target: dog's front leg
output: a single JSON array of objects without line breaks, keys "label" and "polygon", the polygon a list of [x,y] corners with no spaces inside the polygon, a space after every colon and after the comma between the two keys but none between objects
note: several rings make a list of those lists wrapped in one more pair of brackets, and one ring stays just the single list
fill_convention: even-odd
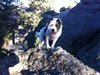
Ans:
[{"label": "dog's front leg", "polygon": [[48,49],[50,49],[49,40],[49,36],[47,36],[46,39],[46,45]]},{"label": "dog's front leg", "polygon": [[39,41],[38,48],[39,49],[41,49],[41,43]]},{"label": "dog's front leg", "polygon": [[58,38],[57,38],[55,39],[54,39],[52,43],[51,48],[54,49],[55,44]]}]

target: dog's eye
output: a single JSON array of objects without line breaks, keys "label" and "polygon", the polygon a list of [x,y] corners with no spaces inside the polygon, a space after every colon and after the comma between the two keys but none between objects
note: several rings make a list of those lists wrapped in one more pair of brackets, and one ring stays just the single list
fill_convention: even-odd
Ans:
[{"label": "dog's eye", "polygon": [[51,26],[53,26],[52,23]]},{"label": "dog's eye", "polygon": [[56,28],[57,27],[60,25],[56,24]]}]

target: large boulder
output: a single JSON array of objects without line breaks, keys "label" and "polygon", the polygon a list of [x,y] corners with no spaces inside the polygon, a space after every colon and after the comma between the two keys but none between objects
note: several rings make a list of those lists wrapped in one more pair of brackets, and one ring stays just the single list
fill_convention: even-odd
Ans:
[{"label": "large boulder", "polygon": [[[18,54],[19,59],[19,63],[13,67],[10,67],[9,70],[9,74],[12,75],[99,75],[100,73],[99,73],[93,69],[89,68],[88,66],[83,64],[82,62],[75,58],[75,57],[65,50],[64,51],[61,47],[57,47],[54,51],[46,49],[43,49],[39,50],[36,48],[31,49],[26,52],[23,52],[16,50],[14,52],[17,56]],[[5,75],[7,75],[6,73]]]},{"label": "large boulder", "polygon": [[73,54],[83,62],[93,68],[100,72],[100,5],[99,0],[82,0],[81,3],[77,4],[77,6],[76,6],[70,10],[66,16],[62,17],[61,18],[63,22],[63,32],[61,37],[60,38],[58,42],[58,46],[59,45],[65,49]]},{"label": "large boulder", "polygon": [[[9,75],[10,74],[9,71],[9,67],[14,67],[14,64],[15,66],[18,62],[19,64],[19,59],[17,55],[15,53],[8,51],[6,54],[2,53],[0,53],[0,75]],[[1,56],[2,54],[2,58]]]},{"label": "large boulder", "polygon": [[96,4],[100,3],[100,0],[81,0],[82,3],[85,4],[94,3],[98,3]]}]

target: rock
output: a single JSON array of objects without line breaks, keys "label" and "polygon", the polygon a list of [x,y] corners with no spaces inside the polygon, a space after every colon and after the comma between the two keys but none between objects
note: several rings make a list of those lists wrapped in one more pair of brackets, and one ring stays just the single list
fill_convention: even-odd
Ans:
[{"label": "rock", "polygon": [[[30,54],[30,58],[28,59],[29,65],[28,73],[30,74],[30,73],[34,74],[38,75],[36,74],[42,75],[46,74],[53,75],[57,75],[55,74],[61,75],[59,74],[64,75],[89,75],[94,74],[92,75],[96,75],[100,74],[98,73],[94,70],[89,68],[89,67],[85,65],[80,61],[75,58],[69,53],[64,50],[60,47],[58,47],[57,50],[52,52],[53,51],[42,51],[42,49],[40,53],[36,52],[38,53],[34,53]],[[21,72],[24,74],[23,72],[26,72],[24,71]],[[40,55],[42,56],[39,56]]]},{"label": "rock", "polygon": [[18,63],[19,61],[18,57],[15,53],[9,52],[8,54],[1,58],[0,59],[0,75],[9,75],[9,67],[12,67]]},{"label": "rock", "polygon": [[[82,0],[82,3],[80,3],[76,6],[70,10],[66,16],[62,17],[61,18],[63,22],[63,31],[62,35],[59,40],[58,43],[59,47],[60,46],[71,53],[79,59],[84,63],[90,67],[91,67],[100,72],[100,63],[99,59],[100,55],[100,5],[99,0]],[[84,2],[87,2],[87,4],[84,4]]]},{"label": "rock", "polygon": [[100,0],[82,0],[80,1],[84,4],[95,3],[99,4],[100,2]]},{"label": "rock", "polygon": [[[100,73],[99,73],[93,69],[88,67],[88,66],[83,64],[82,62],[77,59],[72,55],[65,50],[64,51],[61,47],[57,47],[54,51],[46,49],[43,49],[39,50],[35,48],[33,48],[27,51],[28,52],[14,51],[14,52],[17,56],[18,54],[19,59],[19,63],[13,67],[10,67],[9,72],[10,75],[32,75],[30,74],[35,75],[99,75]],[[21,65],[18,65],[19,64]]]}]

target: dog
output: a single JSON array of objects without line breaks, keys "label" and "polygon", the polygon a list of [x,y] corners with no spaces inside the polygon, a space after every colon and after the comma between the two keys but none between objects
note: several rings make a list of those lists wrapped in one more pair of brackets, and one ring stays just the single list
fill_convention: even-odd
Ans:
[{"label": "dog", "polygon": [[49,49],[54,49],[55,44],[59,37],[61,36],[62,32],[62,27],[63,27],[61,19],[57,18],[53,18],[51,19],[50,19],[49,23],[45,24],[47,25],[41,29],[40,32],[36,32],[36,35],[38,38],[39,39],[38,48],[41,49],[41,43],[44,42],[43,46],[44,45],[46,45],[46,48]]}]

